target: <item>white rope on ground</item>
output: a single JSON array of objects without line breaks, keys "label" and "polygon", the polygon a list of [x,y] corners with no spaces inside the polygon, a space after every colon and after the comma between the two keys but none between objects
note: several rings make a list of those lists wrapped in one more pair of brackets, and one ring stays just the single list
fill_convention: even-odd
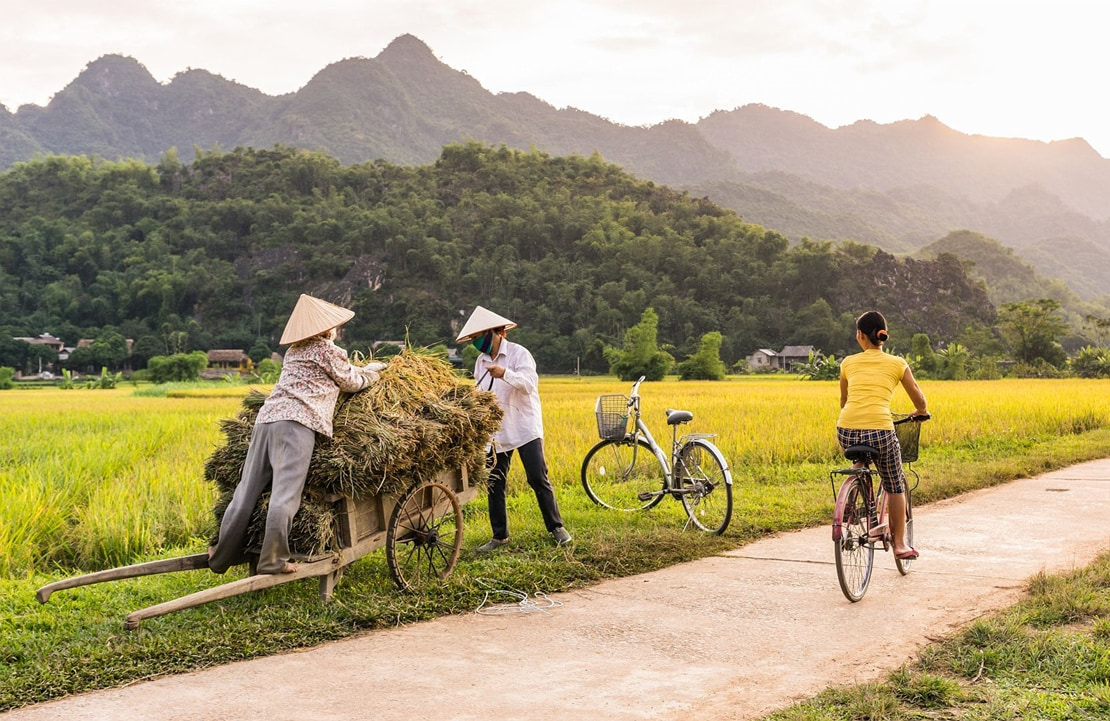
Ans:
[{"label": "white rope on ground", "polygon": [[[526,593],[513,589],[508,590],[492,588],[490,584],[483,579],[477,579],[481,585],[491,587],[486,592],[482,602],[475,611],[476,614],[494,616],[516,614],[527,614],[539,612],[548,613],[549,609],[563,606],[562,602],[551,599],[543,592],[536,592],[531,598]],[[490,596],[505,595],[517,600],[513,602],[491,603]]]}]

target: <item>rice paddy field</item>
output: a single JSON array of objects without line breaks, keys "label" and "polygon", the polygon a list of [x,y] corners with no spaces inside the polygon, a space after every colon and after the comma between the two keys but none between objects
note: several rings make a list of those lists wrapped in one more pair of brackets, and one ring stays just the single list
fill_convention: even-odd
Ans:
[{"label": "rice paddy field", "polygon": [[[406,595],[392,587],[380,552],[352,564],[329,605],[318,603],[315,582],[297,582],[145,622],[140,631],[123,632],[122,619],[130,611],[230,580],[204,571],[116,582],[63,592],[41,607],[34,599],[35,588],[75,573],[202,551],[212,530],[217,489],[204,479],[204,464],[221,442],[220,421],[235,415],[248,388],[220,386],[211,392],[183,389],[164,394],[138,393],[133,387],[110,390],[13,390],[0,393],[0,604],[0,710],[69,693],[300,647],[360,631],[476,608],[490,579],[524,591],[558,591],[708,555],[776,531],[825,523],[833,505],[827,470],[841,464],[833,430],[838,409],[838,384],[778,376],[749,376],[718,382],[662,381],[641,386],[643,416],[659,442],[670,446],[664,410],[678,407],[695,413],[690,431],[713,432],[732,469],[736,502],[731,525],[722,538],[683,529],[682,505],[668,498],[647,514],[618,514],[592,506],[577,481],[582,458],[598,439],[593,407],[598,394],[628,393],[631,384],[608,378],[541,378],[548,466],[574,545],[554,549],[515,460],[510,480],[511,551],[485,558],[472,553],[490,534],[481,495],[464,508],[466,536],[463,559],[442,588]],[[934,419],[923,427],[917,504],[1110,454],[1110,385],[1103,379],[922,382]],[[894,410],[911,410],[899,391]]]}]

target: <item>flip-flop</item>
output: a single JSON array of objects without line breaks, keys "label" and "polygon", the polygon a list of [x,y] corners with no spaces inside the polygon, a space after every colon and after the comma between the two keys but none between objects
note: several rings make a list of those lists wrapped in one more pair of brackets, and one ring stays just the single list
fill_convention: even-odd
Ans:
[{"label": "flip-flop", "polygon": [[919,558],[919,552],[915,549],[911,547],[909,550],[901,553],[896,553],[895,556],[898,560],[913,560]]}]

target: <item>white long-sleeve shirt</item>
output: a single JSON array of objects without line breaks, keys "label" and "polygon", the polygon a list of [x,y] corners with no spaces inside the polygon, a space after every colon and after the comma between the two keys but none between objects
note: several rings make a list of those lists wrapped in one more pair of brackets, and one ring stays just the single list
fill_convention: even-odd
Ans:
[{"label": "white long-sleeve shirt", "polygon": [[[493,437],[493,451],[504,452],[513,450],[543,436],[542,410],[538,390],[538,376],[534,359],[528,349],[502,338],[496,358],[484,353],[476,360],[474,373],[477,388],[491,390],[496,396],[504,415],[500,429]],[[487,372],[490,365],[501,365],[505,370],[503,378],[495,378]]]}]

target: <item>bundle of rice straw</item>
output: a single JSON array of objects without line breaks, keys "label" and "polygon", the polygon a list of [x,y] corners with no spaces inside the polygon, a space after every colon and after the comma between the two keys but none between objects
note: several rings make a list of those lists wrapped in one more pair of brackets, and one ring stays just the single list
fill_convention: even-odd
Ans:
[{"label": "bundle of rice straw", "polygon": [[[362,392],[341,396],[333,420],[333,438],[318,436],[300,509],[294,519],[290,542],[294,554],[316,555],[332,549],[337,530],[331,505],[321,500],[326,493],[337,493],[357,498],[372,494],[399,494],[416,482],[433,479],[445,470],[466,469],[472,484],[482,486],[488,474],[484,453],[503,416],[494,396],[457,377],[447,360],[421,351],[407,350],[389,360],[378,381]],[[221,491],[214,513],[217,526],[240,478],[254,420],[266,396],[254,391],[244,399],[242,410],[234,417],[220,422],[227,442],[206,461],[205,474]],[[260,546],[268,496],[263,496],[255,510],[248,532],[248,548]]]}]

